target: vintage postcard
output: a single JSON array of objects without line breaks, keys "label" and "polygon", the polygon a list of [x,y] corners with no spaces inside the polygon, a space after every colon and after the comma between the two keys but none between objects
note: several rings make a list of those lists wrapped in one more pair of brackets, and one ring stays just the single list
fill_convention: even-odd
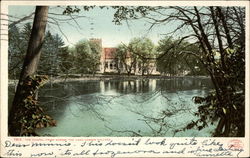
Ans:
[{"label": "vintage postcard", "polygon": [[89,1],[12,1],[2,0],[1,5],[1,51],[0,55],[1,63],[0,97],[1,103],[1,157],[249,157],[249,5],[249,1]]}]

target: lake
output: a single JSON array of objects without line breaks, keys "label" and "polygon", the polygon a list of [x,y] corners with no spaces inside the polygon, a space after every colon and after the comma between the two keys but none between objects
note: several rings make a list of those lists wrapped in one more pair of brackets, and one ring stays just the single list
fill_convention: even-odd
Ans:
[{"label": "lake", "polygon": [[95,137],[102,136],[145,136],[190,137],[194,136],[199,137],[210,136],[215,127],[211,125],[200,131],[195,129],[179,132],[175,134],[174,131],[184,127],[193,120],[198,119],[194,115],[199,105],[193,103],[192,98],[195,96],[205,96],[213,87],[210,79],[203,77],[177,77],[179,78],[151,79],[147,78],[141,79],[125,79],[119,80],[115,79],[72,81],[48,84],[39,91],[39,96],[40,102],[45,111],[57,121],[57,126],[37,130],[37,133],[43,136],[82,136],[86,137],[91,136]]}]

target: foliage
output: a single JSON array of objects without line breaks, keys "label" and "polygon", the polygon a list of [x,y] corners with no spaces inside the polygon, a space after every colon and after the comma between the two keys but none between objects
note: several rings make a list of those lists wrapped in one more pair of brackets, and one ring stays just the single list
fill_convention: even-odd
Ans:
[{"label": "foliage", "polygon": [[[8,51],[9,59],[8,65],[9,63],[9,77],[14,79],[19,77],[20,75],[21,70],[25,54],[27,50],[29,40],[31,32],[32,27],[30,23],[26,23],[22,29],[21,29],[14,25],[14,26],[10,27],[9,32],[9,49]],[[59,71],[60,73],[60,68],[59,66],[61,62],[61,60],[59,56],[62,52],[62,47],[64,43],[61,38],[58,34],[53,35],[48,31],[45,36],[45,40],[42,48],[43,54],[41,57],[38,68],[38,73],[41,74],[52,75],[56,75]]]},{"label": "foliage", "polygon": [[[46,33],[42,50],[42,54],[39,62],[38,69],[38,74],[49,75],[54,76],[60,74],[58,73],[63,73],[67,74],[72,73],[94,73],[99,69],[101,47],[97,43],[88,41],[83,42],[83,41],[76,44],[74,50],[64,46],[64,42],[58,34],[53,34],[48,30]],[[31,24],[27,22],[22,29],[21,29],[14,25],[14,26],[10,27],[9,32],[9,65],[9,77],[14,79],[19,78],[25,54],[27,50],[28,43],[31,32]]]},{"label": "foliage", "polygon": [[93,42],[85,40],[84,41],[80,41],[75,45],[73,53],[75,57],[76,60],[75,65],[76,69],[76,73],[80,73],[82,74],[86,73],[90,73],[94,74],[98,69],[99,68],[101,51],[101,46],[94,42]]},{"label": "foliage", "polygon": [[116,24],[120,25],[122,20],[133,19],[138,19],[147,15],[152,8],[153,7],[147,6],[113,6],[111,7],[117,11],[115,12],[113,22]]},{"label": "foliage", "polygon": [[[203,126],[198,126],[201,130],[209,120],[207,116],[211,114],[216,114],[218,122],[214,136],[244,136],[245,105],[244,99],[240,99],[245,97],[245,15],[245,7],[190,7],[184,7],[174,6],[166,7],[162,6],[150,7],[144,7],[145,10],[136,10],[137,7],[130,7],[128,6],[126,10],[119,6],[115,15],[115,21],[120,22],[124,20],[143,18],[147,20],[152,24],[151,27],[158,24],[168,24],[174,21],[178,26],[169,34],[176,35],[178,32],[181,38],[178,43],[178,47],[186,39],[188,39],[198,46],[199,50],[195,53],[192,54],[199,59],[210,76],[214,86],[216,103],[214,99],[209,99],[211,94],[207,96],[205,105],[215,102],[214,109],[204,108],[204,106],[200,107],[199,114],[202,120],[206,122]],[[160,56],[163,56],[174,50],[174,44]]]},{"label": "foliage", "polygon": [[[130,75],[132,72],[132,70],[134,74],[135,72],[136,64],[138,57],[138,55],[134,54],[131,49],[130,45],[128,46],[124,44],[119,44],[117,47],[116,53],[115,56],[117,60],[117,65],[116,63],[118,71],[120,71],[120,69],[125,69],[128,75]],[[123,65],[122,67],[118,65]]]},{"label": "foliage", "polygon": [[[244,100],[245,94],[245,8],[239,7],[180,7],[176,6],[164,7],[159,6],[155,7],[138,6],[134,7],[127,6],[112,6],[116,11],[114,15],[114,22],[120,25],[122,20],[144,18],[150,21],[153,26],[157,24],[167,24],[173,21],[180,25],[172,33],[181,32],[181,39],[176,41],[170,41],[171,46],[168,46],[168,40],[164,41],[161,48],[163,52],[158,58],[163,72],[177,73],[171,70],[171,64],[180,69],[184,69],[183,65],[179,66],[178,62],[187,59],[182,57],[176,52],[181,52],[187,44],[184,39],[190,39],[192,46],[191,52],[195,51],[197,53],[192,53],[193,57],[198,57],[199,61],[204,67],[210,76],[213,83],[215,91],[210,93],[206,98],[198,97],[194,98],[196,103],[204,103],[199,108],[198,115],[200,119],[189,124],[186,128],[187,129],[197,126],[199,130],[205,127],[210,121],[214,122],[218,121],[217,127],[214,136],[244,136],[245,118],[245,104]],[[86,73],[93,72],[97,69],[98,57],[99,51],[92,45],[85,41],[82,43],[78,43],[75,47],[75,51],[73,55],[76,61],[76,67],[79,73]],[[153,48],[149,41],[145,39],[134,39],[127,47],[127,51],[135,55],[131,63],[140,62],[140,67],[143,73],[148,70],[150,63],[150,59],[154,57]],[[14,61],[12,57],[22,57],[22,49],[23,45],[19,46],[23,41],[17,28],[13,28],[10,32],[11,37],[10,39],[15,46],[10,46],[10,61]],[[81,10],[76,7],[73,9],[69,6],[63,14],[70,14]],[[83,9],[88,10],[94,8],[91,6],[84,6]],[[193,62],[194,58],[190,58],[187,60]],[[31,101],[31,105],[36,104]],[[17,62],[13,62],[17,66]],[[191,65],[187,63],[185,66]],[[14,55],[20,52],[17,56]],[[20,50],[13,50],[16,48]],[[165,63],[170,65],[164,65]]]},{"label": "foliage", "polygon": [[[225,102],[225,104],[228,106],[224,107],[219,106],[218,99],[217,99],[215,91],[212,91],[208,96],[204,97],[197,97],[199,96],[194,97],[194,102],[197,104],[201,104],[198,109],[198,110],[199,111],[194,114],[200,118],[194,121],[193,121],[183,128],[175,131],[175,132],[184,131],[196,127],[199,131],[207,126],[208,126],[208,122],[213,125],[218,123],[218,119],[222,116],[230,115],[230,120],[231,120],[233,124],[231,128],[232,128],[230,133],[229,136],[240,136],[244,135],[244,131],[240,131],[237,129],[244,129],[245,125],[242,121],[245,117],[244,101],[244,94],[240,93],[236,93],[236,94],[231,93],[231,96],[233,101],[231,105]],[[218,135],[218,132],[221,132],[217,130],[218,131],[214,131],[213,136],[221,136],[223,135]]]},{"label": "foliage", "polygon": [[171,37],[166,36],[165,38],[161,39],[158,43],[157,51],[160,52],[157,59],[157,66],[158,70],[162,73],[173,75],[183,74],[186,75],[205,75],[207,74],[203,64],[202,63],[199,58],[198,58],[192,55],[196,53],[199,51],[198,45],[192,44],[186,41],[180,43],[180,40],[176,40]]},{"label": "foliage", "polygon": [[67,47],[64,47],[60,48],[60,54],[59,52],[58,57],[61,62],[59,62],[59,65],[58,65],[60,69],[59,69],[60,71],[59,72],[64,74],[68,74],[73,72],[74,70],[75,72],[74,67],[75,58],[72,54],[72,51],[68,48],[70,47],[65,46]]},{"label": "foliage", "polygon": [[91,52],[88,57],[87,59],[88,61],[86,62],[90,65],[88,66],[89,68],[89,72],[93,74],[98,70],[99,70],[100,60],[102,50],[101,46],[97,43],[89,41],[89,45],[90,45]]},{"label": "foliage", "polygon": [[142,75],[146,74],[144,73],[151,74],[152,69],[155,65],[154,66],[155,60],[156,50],[154,45],[152,41],[150,39],[146,38],[135,38],[131,40],[129,44],[130,51],[138,56],[138,60],[137,61],[139,68],[141,71]]},{"label": "foliage", "polygon": [[[110,6],[112,7],[106,6],[98,6],[100,9],[109,9],[111,8],[115,10],[113,21],[115,24],[120,25],[122,24],[122,20],[133,19],[137,19],[141,17],[141,16],[145,16],[148,14],[149,10],[151,10],[154,8],[147,6]],[[83,7],[75,6],[67,6],[65,10],[64,9],[63,14],[70,15],[75,13],[79,13],[81,10],[85,11],[89,11],[97,6],[93,5],[94,6],[81,6]]]},{"label": "foliage", "polygon": [[142,75],[146,74],[144,73],[150,74],[154,65],[152,65],[155,61],[156,50],[154,45],[152,41],[150,39],[146,38],[135,38],[131,39],[128,45],[122,44],[118,45],[116,53],[116,58],[124,65],[127,72],[129,74],[134,70],[135,72],[136,66],[138,66],[139,70]]},{"label": "foliage", "polygon": [[59,57],[59,55],[61,52],[64,45],[64,43],[60,36],[57,34],[53,35],[50,31],[48,31],[45,36],[45,39],[42,50],[43,54],[40,59],[38,70],[39,75],[40,74],[53,75],[59,74],[57,73],[60,72],[59,67],[61,60]]},{"label": "foliage", "polygon": [[[119,44],[117,47],[115,54],[115,57],[117,61],[117,66],[116,70],[117,69],[119,73],[121,73],[121,69],[122,69],[126,68],[125,69],[128,74],[130,74],[132,70],[132,67],[134,67],[134,63],[130,63],[132,62],[128,63],[127,61],[128,57],[128,55],[132,55],[133,54],[129,54],[128,49],[128,47],[124,44]],[[124,65],[124,68],[123,67]]]},{"label": "foliage", "polygon": [[35,75],[37,76],[29,76],[22,82],[20,84],[23,88],[21,93],[19,97],[21,101],[20,102],[18,107],[17,111],[14,116],[14,120],[16,120],[17,124],[21,124],[20,135],[23,136],[36,135],[35,130],[35,129],[40,128],[51,126],[55,126],[56,124],[55,120],[54,120],[49,116],[45,114],[42,108],[38,105],[38,101],[36,98],[37,93],[38,89],[44,85],[48,79],[48,77],[46,76],[41,76]]},{"label": "foliage", "polygon": [[30,23],[26,23],[28,24],[25,24],[23,30],[21,30],[16,26],[15,25],[9,28],[9,40],[8,53],[8,57],[9,63],[8,61],[9,71],[9,77],[12,78],[18,78],[20,75],[21,70],[22,66],[22,62],[24,59],[28,44],[30,33],[31,35],[31,27]]}]

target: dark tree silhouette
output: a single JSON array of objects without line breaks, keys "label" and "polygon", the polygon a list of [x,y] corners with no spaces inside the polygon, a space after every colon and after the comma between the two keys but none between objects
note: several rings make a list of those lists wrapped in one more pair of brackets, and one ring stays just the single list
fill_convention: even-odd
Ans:
[{"label": "dark tree silhouette", "polygon": [[23,97],[24,86],[23,85],[27,77],[35,74],[39,61],[41,53],[42,44],[43,44],[48,14],[48,8],[50,7],[44,6],[37,6],[36,8],[34,20],[31,35],[29,42],[27,51],[23,66],[19,80],[19,81],[15,95],[10,112],[9,117],[8,123],[9,127],[9,135],[14,136],[22,135],[21,134],[21,124],[20,120],[23,108],[21,103],[24,98]]}]

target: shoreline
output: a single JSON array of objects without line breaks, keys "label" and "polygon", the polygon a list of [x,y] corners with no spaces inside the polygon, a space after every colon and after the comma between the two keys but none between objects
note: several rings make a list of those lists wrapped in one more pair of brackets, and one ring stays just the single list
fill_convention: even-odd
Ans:
[{"label": "shoreline", "polygon": [[[85,81],[89,80],[96,81],[100,81],[117,80],[131,80],[148,79],[162,79],[185,78],[200,78],[198,79],[205,78],[211,78],[208,76],[169,76],[157,75],[153,76],[155,75],[146,76],[148,75],[143,76],[139,75],[130,75],[132,76],[124,75],[105,75],[95,74],[97,75],[92,75],[74,76],[70,76],[66,78],[62,76],[58,77],[49,77],[48,83],[55,83],[66,82],[81,81]],[[16,84],[18,83],[18,80],[15,80],[9,79],[8,82],[9,85]]]}]

